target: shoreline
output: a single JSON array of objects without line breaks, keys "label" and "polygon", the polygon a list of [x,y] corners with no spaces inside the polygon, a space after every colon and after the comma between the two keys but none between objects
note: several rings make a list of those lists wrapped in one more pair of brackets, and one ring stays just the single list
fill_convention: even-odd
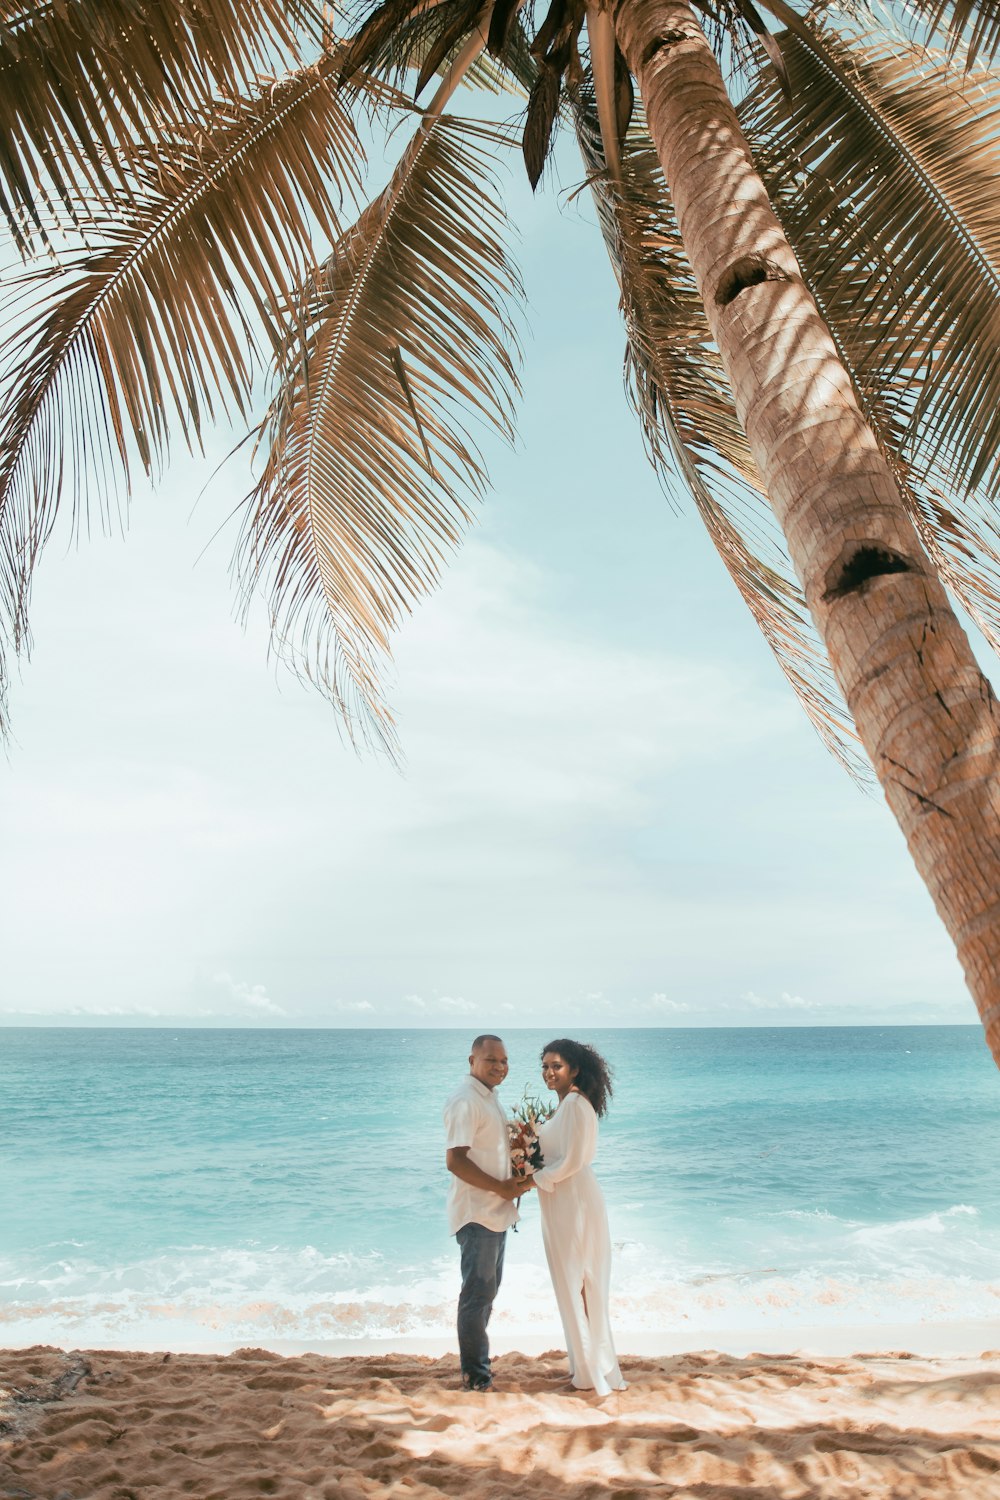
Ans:
[{"label": "shoreline", "polygon": [[[902,1324],[719,1329],[680,1331],[615,1331],[616,1352],[625,1357],[669,1357],[715,1353],[745,1358],[755,1353],[826,1358],[874,1355],[887,1351],[928,1358],[1000,1358],[1000,1318],[993,1322],[972,1321],[922,1325]],[[315,1353],[331,1357],[364,1357],[395,1353],[441,1358],[455,1352],[455,1338],[403,1336],[383,1339],[268,1340],[265,1347],[282,1355]],[[562,1335],[506,1333],[498,1330],[489,1335],[494,1356],[517,1354],[533,1357],[562,1352]],[[231,1352],[240,1345],[227,1345],[225,1349],[205,1349],[209,1353]]]},{"label": "shoreline", "polygon": [[[713,1355],[747,1358],[756,1354],[778,1357],[832,1359],[843,1358],[1000,1359],[1000,1317],[994,1320],[796,1326],[792,1325],[679,1330],[613,1330],[618,1355],[642,1359]],[[328,1359],[367,1359],[396,1356],[440,1360],[456,1354],[456,1336],[443,1334],[297,1339],[293,1337],[216,1337],[198,1334],[193,1336],[180,1335],[167,1342],[132,1338],[91,1340],[90,1348],[131,1355],[156,1354],[227,1357],[250,1347],[282,1357],[316,1356]],[[553,1328],[536,1334],[495,1329],[489,1330],[493,1357],[560,1357],[563,1353],[561,1332]],[[0,1354],[12,1355],[33,1348],[75,1349],[81,1346],[66,1340],[8,1344],[0,1337]]]}]

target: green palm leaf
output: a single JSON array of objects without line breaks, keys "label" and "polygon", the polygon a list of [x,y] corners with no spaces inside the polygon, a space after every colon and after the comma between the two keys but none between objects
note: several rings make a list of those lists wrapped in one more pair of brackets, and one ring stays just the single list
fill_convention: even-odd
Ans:
[{"label": "green palm leaf", "polygon": [[379,687],[379,666],[389,653],[389,634],[418,597],[435,585],[444,556],[456,545],[487,475],[471,426],[476,420],[510,438],[519,353],[512,311],[520,298],[520,281],[503,245],[506,221],[491,167],[494,133],[442,117],[436,125],[423,124],[388,186],[338,244],[322,272],[307,288],[301,333],[290,341],[278,368],[279,388],[266,425],[267,457],[241,547],[240,568],[248,588],[265,581],[281,648],[302,673],[319,683],[342,711],[349,728],[392,748],[394,728]]},{"label": "green palm leaf", "polygon": [[345,184],[353,184],[360,151],[351,118],[332,87],[337,60],[328,58],[248,98],[217,106],[211,130],[165,136],[159,153],[133,165],[138,196],[130,215],[95,218],[90,248],[75,252],[66,264],[25,274],[11,287],[4,311],[6,325],[18,330],[5,349],[0,385],[0,582],[16,645],[26,644],[25,607],[32,570],[66,487],[77,507],[87,497],[89,468],[102,496],[112,488],[108,475],[136,458],[148,472],[158,468],[175,418],[190,445],[199,443],[202,423],[221,407],[242,409],[254,375],[256,335],[263,330],[267,355],[281,342],[280,325],[317,255],[312,243],[318,232],[329,241],[339,233],[339,207]]},{"label": "green palm leaf", "polygon": [[642,424],[649,454],[669,493],[692,497],[725,566],[817,731],[834,754],[859,780],[868,778],[849,714],[830,671],[741,428],[692,273],[683,253],[673,211],[643,118],[637,118],[623,140],[620,172],[613,179],[605,167],[596,115],[584,106],[577,110],[577,131],[604,236],[618,278],[628,341],[626,371],[631,397]]}]

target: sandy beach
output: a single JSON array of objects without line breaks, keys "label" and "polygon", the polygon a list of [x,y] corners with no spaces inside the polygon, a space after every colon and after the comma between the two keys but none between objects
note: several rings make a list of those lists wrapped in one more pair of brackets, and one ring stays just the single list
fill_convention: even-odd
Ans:
[{"label": "sandy beach", "polygon": [[462,1393],[454,1354],[387,1353],[337,1357],[244,1349],[225,1355],[36,1349],[0,1352],[0,1495],[5,1500],[140,1500],[146,1496],[284,1497],[288,1500],[420,1500],[459,1495],[468,1500],[538,1497],[613,1500],[656,1495],[698,1500],[834,1500],[849,1496],[871,1500],[985,1500],[1000,1496],[1000,1349],[957,1358],[930,1357],[882,1348],[848,1357],[703,1352],[622,1358],[629,1389],[600,1400],[569,1389],[562,1352],[500,1354],[494,1361],[497,1390],[488,1396]]}]

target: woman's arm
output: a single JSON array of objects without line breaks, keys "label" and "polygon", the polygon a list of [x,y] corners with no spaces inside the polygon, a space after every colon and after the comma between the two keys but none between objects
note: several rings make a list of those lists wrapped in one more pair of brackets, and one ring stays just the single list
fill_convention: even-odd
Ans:
[{"label": "woman's arm", "polygon": [[556,1139],[546,1141],[543,1147],[543,1166],[532,1175],[535,1186],[543,1191],[552,1191],[557,1184],[573,1175],[593,1159],[597,1133],[597,1116],[588,1100],[582,1094],[568,1094],[560,1109],[559,1133]]}]

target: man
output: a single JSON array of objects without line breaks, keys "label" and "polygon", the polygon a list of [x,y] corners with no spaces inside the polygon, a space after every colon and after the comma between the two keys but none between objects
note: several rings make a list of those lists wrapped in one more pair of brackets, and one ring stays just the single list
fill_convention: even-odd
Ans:
[{"label": "man", "polygon": [[449,1232],[455,1235],[461,1248],[462,1286],[458,1306],[457,1327],[463,1389],[486,1392],[493,1389],[487,1327],[502,1275],[507,1230],[518,1218],[516,1199],[531,1186],[530,1180],[513,1177],[510,1172],[510,1151],[506,1115],[494,1091],[507,1075],[508,1061],[503,1041],[495,1035],[481,1035],[472,1043],[469,1074],[445,1104],[446,1164],[451,1176],[448,1201]]}]

